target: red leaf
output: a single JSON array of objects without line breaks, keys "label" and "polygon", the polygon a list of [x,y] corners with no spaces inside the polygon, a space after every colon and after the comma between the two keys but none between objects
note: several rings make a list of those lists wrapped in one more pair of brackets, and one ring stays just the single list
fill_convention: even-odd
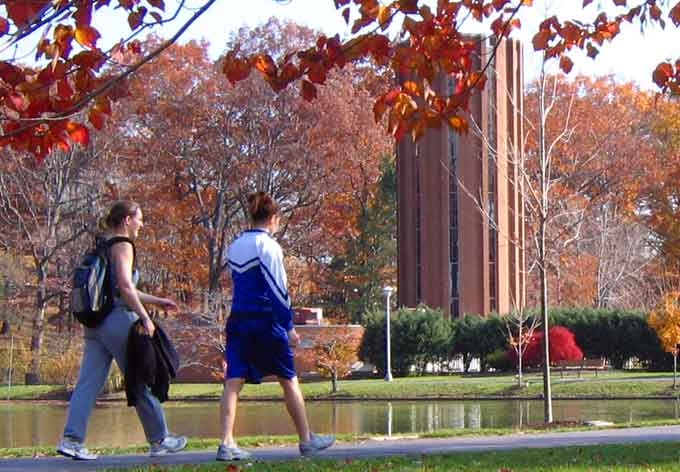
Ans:
[{"label": "red leaf", "polygon": [[22,70],[15,66],[7,62],[0,61],[0,79],[12,86],[16,86],[25,81],[25,74]]},{"label": "red leaf", "polygon": [[561,70],[568,74],[570,73],[573,67],[573,61],[567,56],[563,55],[560,59],[560,66]]},{"label": "red leaf", "polygon": [[493,21],[491,25],[491,29],[493,32],[495,36],[499,37],[501,36],[504,29],[505,25],[503,18],[500,17]]},{"label": "red leaf", "polygon": [[399,6],[402,13],[409,14],[413,14],[418,13],[418,0],[398,0]]},{"label": "red leaf", "polygon": [[315,86],[311,82],[307,80],[303,80],[301,84],[301,95],[306,101],[310,101],[314,100],[317,96],[317,91]]},{"label": "red leaf", "polygon": [[465,118],[460,116],[455,115],[448,118],[447,122],[452,129],[458,133],[463,134],[467,133],[469,128],[468,122]]},{"label": "red leaf", "polygon": [[678,2],[669,12],[668,16],[670,17],[672,21],[675,26],[680,26],[680,2]]},{"label": "red leaf", "polygon": [[12,108],[13,108],[17,111],[21,111],[25,110],[28,106],[28,102],[22,94],[12,91],[14,92],[9,93],[8,98],[10,102]]},{"label": "red leaf", "polygon": [[82,2],[73,16],[75,20],[77,27],[91,24],[92,8],[92,3],[88,1]]},{"label": "red leaf", "polygon": [[239,81],[246,79],[249,75],[251,71],[251,65],[246,61],[231,57],[228,55],[223,64],[223,71],[229,81],[233,84]]},{"label": "red leaf", "polygon": [[379,122],[383,115],[387,109],[388,108],[384,100],[381,98],[376,101],[373,108],[374,118],[376,122]]},{"label": "red leaf", "polygon": [[64,140],[62,139],[57,139],[55,142],[56,147],[60,149],[60,150],[64,152],[68,152],[70,148],[69,144]]},{"label": "red leaf", "polygon": [[403,120],[401,120],[398,124],[393,134],[395,138],[396,141],[401,141],[406,134],[410,131],[410,126]]},{"label": "red leaf", "polygon": [[81,124],[70,122],[66,125],[66,130],[69,136],[72,141],[81,145],[85,147],[89,144],[89,131],[86,127]]},{"label": "red leaf", "polygon": [[670,77],[672,77],[674,74],[673,66],[669,63],[665,62],[658,65],[653,73],[653,80],[656,85],[661,88],[665,88],[666,85]]},{"label": "red leaf", "polygon": [[111,115],[111,104],[109,99],[105,96],[98,96],[93,109],[100,113],[107,115]]},{"label": "red leaf", "polygon": [[549,28],[542,28],[533,36],[532,43],[535,51],[538,51],[546,49],[551,38],[552,34]]},{"label": "red leaf", "polygon": [[131,30],[135,30],[141,25],[145,15],[146,15],[147,9],[144,7],[140,7],[137,11],[129,14],[128,19],[128,23]]},{"label": "red leaf", "polygon": [[87,51],[83,51],[74,56],[72,60],[75,64],[82,68],[92,69],[96,71],[106,62],[106,57],[102,53],[97,50],[91,50]]},{"label": "red leaf", "polygon": [[0,17],[0,36],[7,34],[9,31],[9,22],[4,18]]},{"label": "red leaf", "polygon": [[37,15],[41,12],[45,5],[51,1],[49,0],[33,0],[31,1],[16,1],[4,2],[8,17],[13,21],[16,26],[21,27],[27,26],[29,22],[35,19]]},{"label": "red leaf", "polygon": [[67,100],[71,98],[73,94],[73,90],[72,88],[66,79],[62,79],[57,82],[57,93],[60,98],[64,100]]},{"label": "red leaf", "polygon": [[148,0],[149,4],[158,9],[164,11],[165,9],[165,5],[163,0]]},{"label": "red leaf", "polygon": [[475,88],[479,90],[483,90],[485,86],[487,80],[487,76],[480,72],[474,72],[470,74],[467,82],[470,88]]},{"label": "red leaf", "polygon": [[308,74],[310,81],[316,84],[324,84],[326,79],[326,70],[322,64],[317,64],[313,66]]},{"label": "red leaf", "polygon": [[254,67],[262,73],[267,76],[275,76],[277,71],[276,65],[271,57],[267,55],[258,55],[254,61]]},{"label": "red leaf", "polygon": [[75,77],[75,83],[76,89],[80,92],[88,92],[92,90],[96,85],[95,81],[95,77],[91,70],[85,69],[81,69],[76,72]]},{"label": "red leaf", "polygon": [[89,113],[88,118],[90,122],[97,130],[101,130],[104,126],[105,120],[105,116],[104,114],[93,109]]}]

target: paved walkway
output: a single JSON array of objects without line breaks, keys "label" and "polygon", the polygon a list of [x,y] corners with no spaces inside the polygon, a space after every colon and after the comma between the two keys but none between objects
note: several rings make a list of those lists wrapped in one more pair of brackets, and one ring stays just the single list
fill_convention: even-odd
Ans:
[{"label": "paved walkway", "polygon": [[[378,441],[374,440],[358,443],[338,444],[318,457],[338,459],[353,458],[351,459],[381,457],[397,455],[443,454],[470,451],[498,450],[629,443],[667,441],[680,441],[680,426],[661,426],[653,427],[539,434],[517,434],[502,436],[431,439],[402,439]],[[214,463],[215,450],[208,451],[190,451],[153,459],[145,455],[131,455],[105,456],[91,462],[80,462],[60,457],[28,459],[0,459],[0,471],[17,472],[37,471],[44,472],[94,471],[109,468],[123,468],[149,464],[168,465]],[[300,459],[296,447],[269,447],[252,449],[255,460],[268,461],[287,461]]]}]

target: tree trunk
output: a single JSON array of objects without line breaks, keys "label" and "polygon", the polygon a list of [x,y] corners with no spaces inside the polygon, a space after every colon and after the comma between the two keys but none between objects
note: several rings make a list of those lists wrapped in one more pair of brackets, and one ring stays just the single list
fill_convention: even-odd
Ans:
[{"label": "tree trunk", "polygon": [[523,325],[524,321],[523,318],[523,314],[521,318],[518,327],[517,350],[518,358],[518,387],[521,388],[523,384],[522,380],[522,361],[524,349],[523,348],[524,344],[523,337]]},{"label": "tree trunk", "polygon": [[676,389],[677,385],[677,349],[676,349],[673,354],[673,389]]},{"label": "tree trunk", "polygon": [[40,372],[42,344],[44,335],[44,322],[46,303],[46,272],[43,266],[38,269],[38,287],[36,293],[36,315],[34,320],[31,341],[31,358],[30,369],[25,375],[25,381],[26,385],[36,385],[40,383]]},{"label": "tree trunk", "polygon": [[546,248],[546,237],[547,223],[550,207],[549,193],[550,187],[550,158],[545,134],[547,128],[546,123],[547,119],[545,99],[545,60],[541,72],[540,84],[541,90],[539,104],[539,124],[538,135],[540,170],[539,218],[538,253],[538,258],[541,292],[540,299],[543,328],[543,385],[544,407],[544,420],[546,424],[552,423],[553,419],[550,374],[548,303],[547,259]]},{"label": "tree trunk", "polygon": [[521,343],[520,346],[520,352],[518,356],[518,387],[522,388],[523,384],[523,370],[522,359],[523,355],[521,352]]},{"label": "tree trunk", "polygon": [[[541,284],[541,311],[543,327],[543,340],[542,344],[543,350],[543,384],[544,406],[544,422],[547,424],[553,422],[550,371],[549,336],[548,303],[548,290],[547,273],[544,265],[541,264],[540,270]],[[545,229],[543,224],[541,239],[542,251],[545,250]],[[544,252],[541,253],[542,264],[545,260]]]},{"label": "tree trunk", "polygon": [[332,373],[331,371],[332,392],[333,393],[337,393],[338,389],[338,379],[337,372],[333,371]]}]

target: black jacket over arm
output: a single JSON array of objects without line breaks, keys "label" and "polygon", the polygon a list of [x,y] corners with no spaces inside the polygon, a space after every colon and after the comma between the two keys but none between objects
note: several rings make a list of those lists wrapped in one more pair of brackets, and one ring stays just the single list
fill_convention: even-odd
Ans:
[{"label": "black jacket over arm", "polygon": [[162,328],[154,321],[156,329],[153,338],[147,335],[141,320],[137,320],[131,327],[129,332],[126,357],[125,381],[127,402],[128,406],[136,406],[138,385],[147,385],[151,390],[152,394],[158,398],[161,403],[168,399],[168,392],[171,378],[175,378],[179,365],[179,354]]}]

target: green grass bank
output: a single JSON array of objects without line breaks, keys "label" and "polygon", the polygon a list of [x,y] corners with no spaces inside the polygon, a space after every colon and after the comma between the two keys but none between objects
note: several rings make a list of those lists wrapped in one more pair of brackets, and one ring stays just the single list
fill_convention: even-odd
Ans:
[{"label": "green grass bank", "polygon": [[[542,394],[542,377],[537,374],[525,375],[525,386],[519,388],[513,375],[461,375],[397,378],[391,383],[380,379],[356,380],[344,380],[340,382],[338,393],[330,394],[330,382],[302,382],[303,392],[307,400],[352,399],[416,399],[439,398],[466,399],[489,398],[539,398]],[[552,374],[552,392],[555,399],[579,398],[674,398],[680,394],[680,389],[673,389],[672,373],[661,373],[610,371],[596,376],[591,372],[583,373],[580,379],[574,371],[561,377],[559,373]],[[20,386],[0,387],[0,400],[29,400],[62,399],[69,397],[65,386]],[[170,394],[171,399],[179,401],[217,399],[221,393],[221,384],[172,384]],[[259,385],[246,385],[240,398],[247,400],[278,399],[282,395],[277,383],[269,382]],[[124,393],[120,392],[101,397],[111,400],[124,400]]]}]

